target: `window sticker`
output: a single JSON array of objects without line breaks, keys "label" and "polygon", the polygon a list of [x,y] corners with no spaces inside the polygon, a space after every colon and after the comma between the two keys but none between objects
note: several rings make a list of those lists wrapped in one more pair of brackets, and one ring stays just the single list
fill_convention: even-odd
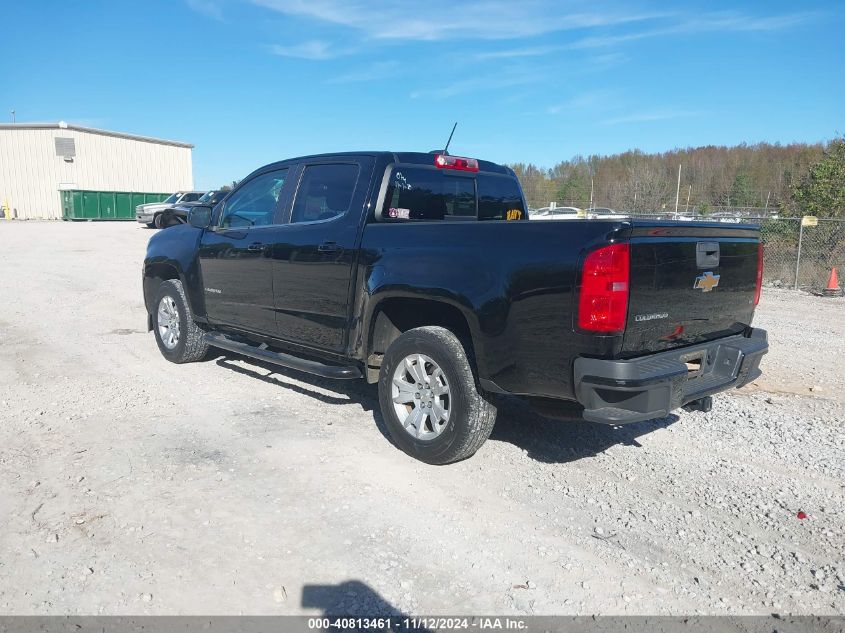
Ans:
[{"label": "window sticker", "polygon": [[522,220],[522,211],[519,209],[508,209],[506,216],[506,220]]},{"label": "window sticker", "polygon": [[404,175],[401,171],[396,171],[394,179],[394,187],[404,190],[410,190],[412,187]]},{"label": "window sticker", "polygon": [[388,211],[388,217],[395,219],[410,219],[410,209],[404,208],[399,208],[391,207]]}]

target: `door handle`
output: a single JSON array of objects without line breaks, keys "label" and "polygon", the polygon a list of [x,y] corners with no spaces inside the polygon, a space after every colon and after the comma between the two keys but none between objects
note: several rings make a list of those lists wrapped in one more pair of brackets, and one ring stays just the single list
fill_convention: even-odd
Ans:
[{"label": "door handle", "polygon": [[247,251],[254,252],[261,252],[267,250],[267,245],[265,244],[256,242],[251,244],[247,247]]},{"label": "door handle", "polygon": [[341,251],[342,249],[337,243],[333,242],[324,242],[318,246],[318,251],[325,253],[331,253]]}]

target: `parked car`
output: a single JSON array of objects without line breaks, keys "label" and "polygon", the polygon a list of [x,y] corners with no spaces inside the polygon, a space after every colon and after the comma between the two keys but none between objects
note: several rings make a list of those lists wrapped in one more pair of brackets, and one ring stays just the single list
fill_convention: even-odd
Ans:
[{"label": "parked car", "polygon": [[530,214],[529,218],[538,220],[542,219],[549,220],[560,220],[577,219],[585,217],[584,211],[575,207],[545,207],[536,210]]},{"label": "parked car", "polygon": [[161,213],[161,220],[162,228],[179,224],[183,224],[187,222],[188,214],[191,208],[198,205],[205,205],[213,207],[224,198],[230,189],[224,190],[212,190],[205,193],[196,201],[181,202],[165,209]]},{"label": "parked car", "polygon": [[666,219],[677,221],[682,221],[686,222],[693,221],[696,219],[693,216],[684,214],[679,212],[674,214],[674,212],[667,215]]},{"label": "parked car", "polygon": [[172,194],[162,202],[154,203],[148,203],[136,206],[136,220],[140,223],[145,224],[149,227],[162,228],[164,219],[161,213],[166,209],[174,205],[185,202],[193,202],[198,200],[204,193],[200,191],[181,191]]},{"label": "parked car", "polygon": [[309,156],[272,163],[248,175],[216,208],[199,205],[190,210],[189,223],[155,234],[149,241],[143,268],[143,290],[148,325],[164,358],[175,363],[198,361],[215,348],[324,377],[377,382],[381,414],[395,445],[419,460],[439,465],[473,455],[490,435],[496,416],[495,393],[516,395],[547,415],[572,415],[571,402],[581,403],[585,420],[616,425],[664,417],[681,406],[709,410],[712,394],[741,386],[760,376],[759,361],[768,348],[766,331],[750,327],[762,281],[762,248],[758,226],[640,220],[575,220],[564,223],[527,221],[525,199],[513,170],[491,162],[442,154],[376,152]]},{"label": "parked car", "polygon": [[742,218],[735,213],[725,212],[716,212],[718,213],[713,213],[710,217],[713,221],[717,221],[723,223],[728,223],[737,224],[742,222]]},{"label": "parked car", "polygon": [[626,219],[630,217],[629,215],[619,213],[610,208],[596,207],[585,209],[586,217],[589,219]]}]

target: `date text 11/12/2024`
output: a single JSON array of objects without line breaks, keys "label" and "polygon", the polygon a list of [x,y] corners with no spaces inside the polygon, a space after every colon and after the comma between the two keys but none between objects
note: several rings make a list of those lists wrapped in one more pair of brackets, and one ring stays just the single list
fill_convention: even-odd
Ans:
[{"label": "date text 11/12/2024", "polygon": [[477,617],[473,618],[465,617],[452,618],[448,617],[404,617],[396,618],[384,617],[368,618],[364,617],[308,618],[308,628],[312,630],[363,630],[384,631],[391,630],[395,631],[448,630],[523,630],[527,629],[527,624],[523,619],[504,617]]}]

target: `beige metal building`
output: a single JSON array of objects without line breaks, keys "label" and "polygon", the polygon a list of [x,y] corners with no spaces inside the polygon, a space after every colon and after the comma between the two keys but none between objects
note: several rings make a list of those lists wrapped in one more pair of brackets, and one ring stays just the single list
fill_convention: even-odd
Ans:
[{"label": "beige metal building", "polygon": [[77,191],[108,192],[134,192],[154,194],[168,194],[178,190],[193,190],[192,144],[76,126],[60,122],[55,124],[0,124],[0,208],[7,207],[10,216],[22,219],[58,219],[62,217],[63,192]]}]

